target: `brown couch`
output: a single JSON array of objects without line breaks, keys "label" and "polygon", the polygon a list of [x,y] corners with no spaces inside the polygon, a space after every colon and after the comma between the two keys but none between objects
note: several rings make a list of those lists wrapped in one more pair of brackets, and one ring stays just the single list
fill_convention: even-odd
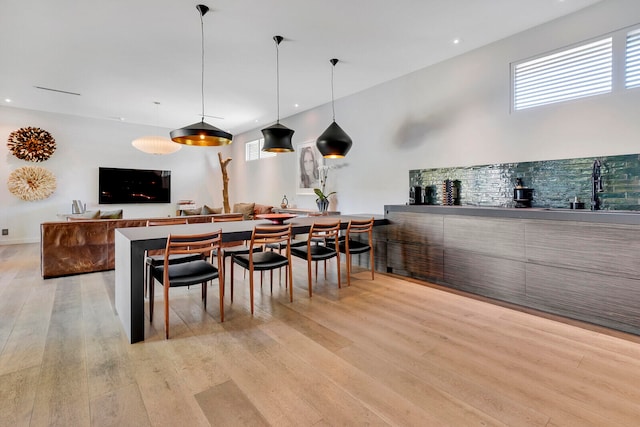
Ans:
[{"label": "brown couch", "polygon": [[[43,278],[49,278],[84,273],[95,272],[114,269],[115,265],[115,228],[145,227],[147,220],[153,218],[139,218],[137,219],[96,219],[48,222],[41,224],[41,273]],[[187,217],[190,223],[210,222],[215,216],[222,217],[234,214],[213,214],[211,215],[195,215]]]}]

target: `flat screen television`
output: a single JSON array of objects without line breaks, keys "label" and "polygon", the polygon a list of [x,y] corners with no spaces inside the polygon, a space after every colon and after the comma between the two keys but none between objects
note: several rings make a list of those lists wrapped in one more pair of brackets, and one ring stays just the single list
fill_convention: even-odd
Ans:
[{"label": "flat screen television", "polygon": [[118,168],[113,168],[99,167],[99,204],[155,203],[171,203],[171,171],[161,170],[126,169]]}]

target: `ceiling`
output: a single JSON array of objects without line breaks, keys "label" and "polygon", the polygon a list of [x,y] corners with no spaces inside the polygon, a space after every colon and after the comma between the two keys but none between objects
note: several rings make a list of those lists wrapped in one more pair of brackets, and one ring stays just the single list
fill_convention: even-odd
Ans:
[{"label": "ceiling", "polygon": [[[280,68],[280,118],[286,117],[331,101],[331,57],[341,59],[334,71],[335,98],[344,97],[530,28],[598,2],[593,0],[208,0],[202,2],[212,9],[204,18],[205,46],[205,113],[207,122],[230,132],[238,133],[273,123],[276,118],[276,50],[273,35],[282,35],[284,39],[279,48]],[[201,109],[201,28],[197,3],[173,0],[0,0],[0,102],[7,106],[172,128],[176,128],[199,121]],[[81,95],[37,89],[37,86]]]}]

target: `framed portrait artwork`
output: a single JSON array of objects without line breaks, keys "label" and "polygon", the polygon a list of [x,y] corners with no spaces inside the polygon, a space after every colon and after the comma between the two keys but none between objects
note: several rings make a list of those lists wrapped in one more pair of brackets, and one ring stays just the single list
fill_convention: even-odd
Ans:
[{"label": "framed portrait artwork", "polygon": [[316,141],[309,141],[297,145],[296,152],[297,156],[296,163],[296,170],[297,194],[307,194],[311,195],[315,194],[313,190],[320,187],[319,171],[318,168],[324,165],[324,159],[316,146]]}]

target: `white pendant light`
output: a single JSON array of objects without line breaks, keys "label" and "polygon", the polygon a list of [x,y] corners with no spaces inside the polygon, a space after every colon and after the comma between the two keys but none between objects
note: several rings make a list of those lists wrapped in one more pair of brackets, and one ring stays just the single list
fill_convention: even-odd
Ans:
[{"label": "white pendant light", "polygon": [[159,155],[171,154],[181,149],[181,146],[165,137],[157,136],[144,136],[131,142],[135,148],[146,153]]},{"label": "white pendant light", "polygon": [[[141,151],[149,154],[160,155],[164,155],[173,153],[181,149],[181,145],[176,143],[165,137],[154,135],[152,136],[143,136],[132,141],[132,146]],[[156,126],[158,119],[158,110],[159,102],[155,101],[156,109]]]}]

